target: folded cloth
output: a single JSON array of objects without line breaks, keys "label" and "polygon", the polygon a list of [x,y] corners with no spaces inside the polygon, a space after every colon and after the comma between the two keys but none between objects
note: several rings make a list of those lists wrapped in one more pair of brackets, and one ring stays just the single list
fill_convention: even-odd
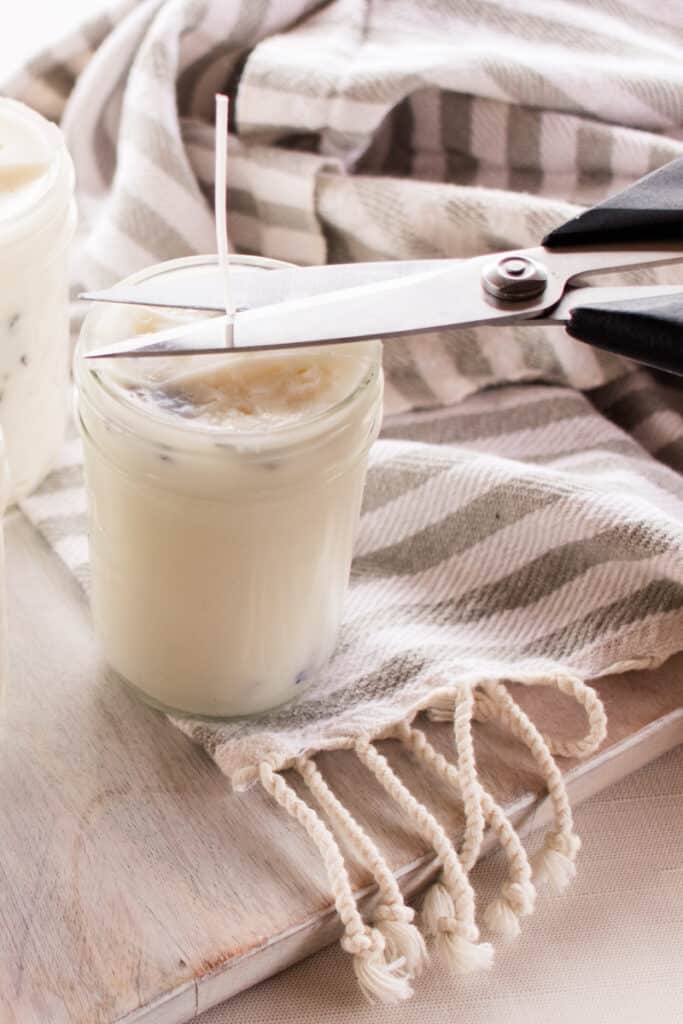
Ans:
[{"label": "folded cloth", "polygon": [[[549,788],[555,818],[536,867],[560,888],[572,877],[579,844],[555,755],[585,756],[605,739],[605,713],[587,678],[659,663],[683,647],[683,430],[679,392],[623,361],[576,344],[557,330],[519,327],[447,332],[386,345],[387,421],[373,452],[346,612],[336,655],[299,701],[253,720],[213,725],[186,719],[174,723],[202,744],[237,788],[259,783],[306,829],[325,861],[359,982],[368,996],[391,1002],[405,997],[424,957],[424,942],[378,849],[327,786],[312,757],[322,749],[352,748],[433,847],[442,873],[425,898],[422,923],[450,965],[460,972],[489,965],[492,949],[480,941],[469,874],[488,823],[509,855],[509,877],[487,915],[488,924],[511,936],[534,904],[530,863],[509,821],[478,781],[471,722],[492,717],[528,745]],[[63,122],[76,164],[85,219],[75,285],[102,285],[158,259],[212,249],[213,91],[231,92],[235,114],[230,146],[230,227],[235,248],[304,263],[395,257],[460,256],[537,243],[545,231],[589,203],[683,152],[683,12],[671,5],[607,3],[539,5],[523,0],[328,2],[305,0],[149,0],[124,4],[31,64],[8,89]],[[55,472],[22,507],[85,586],[88,572],[80,444],[73,438]],[[439,823],[409,792],[373,743],[381,737],[403,742],[429,770],[452,782],[467,815],[464,841],[458,853]],[[574,741],[541,735],[504,686],[510,680],[554,688],[577,699],[587,712],[588,732]],[[375,874],[380,898],[369,924],[360,917],[333,830],[349,841]],[[452,764],[438,754],[412,722],[422,710],[452,722],[456,755]],[[281,773],[295,768],[315,800],[306,803]]]}]

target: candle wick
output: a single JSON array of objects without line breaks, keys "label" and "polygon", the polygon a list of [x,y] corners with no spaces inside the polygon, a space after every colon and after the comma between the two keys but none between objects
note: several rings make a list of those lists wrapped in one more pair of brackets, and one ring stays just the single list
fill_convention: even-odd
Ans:
[{"label": "candle wick", "polygon": [[215,116],[215,176],[214,199],[216,238],[219,265],[223,281],[224,304],[226,313],[225,340],[226,347],[232,347],[232,322],[235,312],[232,293],[228,252],[227,217],[227,159],[228,137],[228,97],[217,93]]}]

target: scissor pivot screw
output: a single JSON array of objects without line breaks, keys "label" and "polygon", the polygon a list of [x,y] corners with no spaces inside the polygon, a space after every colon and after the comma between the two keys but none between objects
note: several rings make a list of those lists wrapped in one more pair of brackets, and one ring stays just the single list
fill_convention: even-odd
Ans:
[{"label": "scissor pivot screw", "polygon": [[547,283],[547,272],[542,265],[524,256],[508,256],[484,266],[482,273],[482,284],[485,291],[496,298],[512,301],[521,301],[536,297],[544,291]]}]

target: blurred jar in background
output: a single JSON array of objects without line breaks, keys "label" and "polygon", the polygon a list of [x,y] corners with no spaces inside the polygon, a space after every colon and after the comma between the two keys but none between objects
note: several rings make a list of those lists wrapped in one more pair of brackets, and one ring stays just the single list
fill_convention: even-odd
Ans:
[{"label": "blurred jar in background", "polygon": [[9,472],[10,503],[33,491],[50,469],[64,437],[69,407],[69,343],[68,254],[76,223],[73,167],[60,130],[28,107],[7,98],[0,98],[0,323],[0,424],[4,432]]}]

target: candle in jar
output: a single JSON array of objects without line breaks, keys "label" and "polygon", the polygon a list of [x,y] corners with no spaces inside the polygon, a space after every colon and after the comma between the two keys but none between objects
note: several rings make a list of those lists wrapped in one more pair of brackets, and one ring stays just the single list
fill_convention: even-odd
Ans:
[{"label": "candle in jar", "polygon": [[69,402],[68,248],[75,227],[74,182],[73,168],[59,129],[29,108],[10,99],[0,98],[0,329],[0,424],[4,432],[10,472],[10,501],[31,492],[50,468],[64,436]]},{"label": "candle in jar", "polygon": [[[380,426],[382,387],[380,342],[258,353],[88,362],[82,358],[87,349],[203,314],[159,312],[137,307],[95,309],[86,320],[76,358],[79,420],[84,440],[90,519],[93,613],[106,660],[123,678],[156,706],[186,713],[219,717],[257,713],[293,698],[316,675],[333,652],[347,585],[369,450]],[[197,274],[216,266],[214,257],[165,263],[139,276]],[[269,268],[277,263],[233,257],[233,275],[243,266]]]}]

